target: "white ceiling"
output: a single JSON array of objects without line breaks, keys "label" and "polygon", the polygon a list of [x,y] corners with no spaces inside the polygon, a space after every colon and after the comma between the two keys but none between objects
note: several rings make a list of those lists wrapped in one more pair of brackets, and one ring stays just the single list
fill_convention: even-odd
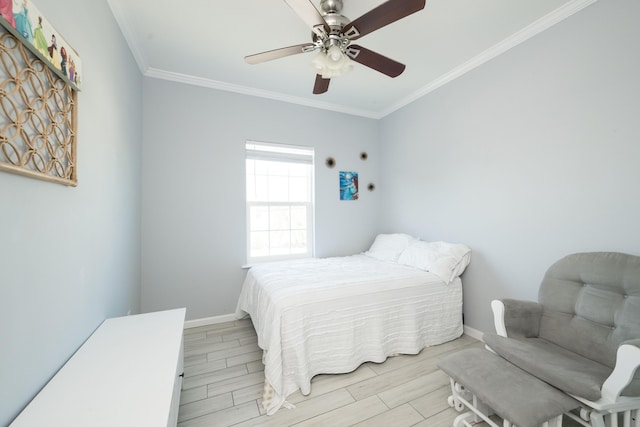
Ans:
[{"label": "white ceiling", "polygon": [[[328,93],[312,95],[315,73],[309,64],[315,53],[300,54],[256,65],[245,64],[244,56],[251,54],[310,41],[311,33],[303,22],[283,0],[186,0],[179,2],[164,0],[107,0],[143,74],[149,76],[281,100],[374,118],[383,117],[569,16],[597,0],[427,0],[425,9],[361,38],[358,44],[405,64],[407,68],[403,74],[393,79],[359,64],[347,75],[332,79]],[[343,14],[353,20],[380,4],[384,0],[344,0]],[[312,0],[317,7],[320,0]]]}]

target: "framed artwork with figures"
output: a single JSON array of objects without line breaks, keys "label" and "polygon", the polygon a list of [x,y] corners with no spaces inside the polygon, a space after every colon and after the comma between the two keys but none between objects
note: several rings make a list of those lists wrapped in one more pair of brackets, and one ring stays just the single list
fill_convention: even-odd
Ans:
[{"label": "framed artwork with figures", "polygon": [[30,0],[0,0],[0,23],[23,42],[30,50],[44,61],[60,75],[74,85],[76,89],[80,89],[82,78],[82,65],[79,55],[50,23]]}]

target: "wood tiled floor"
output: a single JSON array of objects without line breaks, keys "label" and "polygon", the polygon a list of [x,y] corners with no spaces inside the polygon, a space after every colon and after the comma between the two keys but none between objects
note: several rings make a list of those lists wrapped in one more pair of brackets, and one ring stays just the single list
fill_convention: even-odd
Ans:
[{"label": "wood tiled floor", "polygon": [[451,427],[454,418],[460,414],[448,406],[447,399],[450,393],[448,377],[437,368],[438,360],[446,354],[471,346],[482,346],[481,342],[466,336],[444,344],[427,348],[417,355],[403,355],[389,358],[383,363],[365,363],[351,373],[338,375],[319,375],[313,378],[310,394],[306,397],[297,391],[287,399],[296,409],[282,409],[272,416],[265,416],[259,404],[264,378],[264,367],[261,361],[262,352],[257,345],[257,339],[250,319],[184,330],[185,372],[179,417],[179,427],[210,426],[332,426],[401,427],[405,426],[436,427]]},{"label": "wood tiled floor", "polygon": [[185,372],[179,417],[179,427],[202,426],[373,426],[450,426],[458,413],[447,406],[446,398],[450,394],[448,378],[436,367],[439,357],[465,347],[482,345],[476,340],[466,336],[445,344],[424,349],[420,354],[412,356],[404,355],[390,358],[382,364],[366,363],[351,373],[339,375],[320,375],[313,378],[310,396],[304,396],[297,391],[286,400],[295,405],[295,409],[282,409],[272,416],[264,416],[259,401],[264,379],[263,366],[255,332],[249,319],[185,330]]}]

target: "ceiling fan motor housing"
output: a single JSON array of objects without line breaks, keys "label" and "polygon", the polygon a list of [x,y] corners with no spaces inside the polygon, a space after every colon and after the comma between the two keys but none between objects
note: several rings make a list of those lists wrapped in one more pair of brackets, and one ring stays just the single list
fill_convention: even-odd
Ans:
[{"label": "ceiling fan motor housing", "polygon": [[321,9],[324,14],[333,13],[340,13],[343,7],[343,1],[341,0],[321,0],[320,5]]},{"label": "ceiling fan motor housing", "polygon": [[330,34],[337,36],[341,34],[343,27],[351,21],[340,13],[343,7],[343,0],[323,0],[320,2],[320,6],[323,17],[330,29]]},{"label": "ceiling fan motor housing", "polygon": [[[344,54],[346,48],[349,43],[348,39],[343,36],[342,29],[351,21],[340,13],[343,7],[343,0],[320,0],[320,10],[321,8],[323,18],[329,28],[330,32],[327,34],[325,33],[319,36],[316,33],[312,34],[314,43],[319,43],[322,50],[326,52],[333,46],[339,47]],[[317,42],[320,37],[321,41]]]}]

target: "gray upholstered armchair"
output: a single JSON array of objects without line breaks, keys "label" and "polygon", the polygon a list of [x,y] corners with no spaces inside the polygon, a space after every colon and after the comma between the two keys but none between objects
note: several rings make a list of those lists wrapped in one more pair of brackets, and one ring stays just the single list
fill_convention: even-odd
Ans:
[{"label": "gray upholstered armchair", "polygon": [[624,427],[640,427],[640,358],[640,257],[619,253],[599,252],[568,255],[550,267],[541,283],[538,303],[505,299],[492,302],[496,330],[497,334],[485,334],[484,341],[491,350],[526,372],[567,393],[580,402],[581,410],[566,414],[582,425],[596,427],[616,427],[620,421]]}]

